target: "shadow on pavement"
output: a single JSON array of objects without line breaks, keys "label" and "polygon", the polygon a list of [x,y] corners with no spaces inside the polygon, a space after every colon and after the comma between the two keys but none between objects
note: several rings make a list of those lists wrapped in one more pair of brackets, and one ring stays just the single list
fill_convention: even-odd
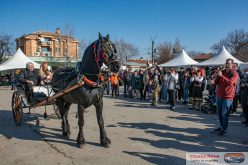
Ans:
[{"label": "shadow on pavement", "polygon": [[[36,126],[26,122],[29,121],[36,120],[38,116],[33,116],[33,114],[28,115],[24,114],[24,121],[21,126],[16,127],[12,116],[12,112],[9,110],[0,110],[0,124],[1,122],[0,129],[0,134],[1,134],[8,139],[14,138],[18,139],[34,141],[41,141],[52,142],[70,145],[71,146],[76,146],[76,142],[77,141],[68,139],[64,140],[60,129],[56,129],[39,126]],[[41,129],[45,129],[53,131],[52,132],[48,132]]]},{"label": "shadow on pavement", "polygon": [[203,129],[199,128],[184,128],[172,127],[168,125],[153,123],[125,123],[121,122],[123,123],[118,123],[118,126],[128,128],[139,129],[144,130],[145,134],[146,133],[151,135],[146,137],[156,136],[160,140],[154,140],[154,137],[150,138],[138,137],[129,137],[130,140],[143,142],[149,144],[154,147],[165,149],[171,148],[188,152],[232,152],[247,151],[248,148],[247,141],[243,141],[236,137],[236,139],[234,136],[220,137],[215,134],[210,133],[213,128],[207,128]]}]

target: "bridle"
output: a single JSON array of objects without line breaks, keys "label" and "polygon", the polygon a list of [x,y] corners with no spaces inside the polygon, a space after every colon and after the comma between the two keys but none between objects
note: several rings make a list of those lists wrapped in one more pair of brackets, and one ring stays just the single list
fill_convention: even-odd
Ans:
[{"label": "bridle", "polygon": [[[105,63],[109,68],[110,64],[111,64],[115,62],[118,62],[118,60],[114,58],[113,54],[117,52],[116,51],[115,46],[111,43],[110,42],[105,44],[103,48],[102,45],[101,41],[97,40],[99,41],[96,41],[93,45],[95,60],[96,63],[100,72],[102,63]],[[111,57],[110,55],[109,52],[110,50],[112,54]],[[104,61],[100,60],[103,59]],[[110,59],[109,57],[108,59],[109,55],[110,57]],[[114,51],[113,49],[114,46]]]}]

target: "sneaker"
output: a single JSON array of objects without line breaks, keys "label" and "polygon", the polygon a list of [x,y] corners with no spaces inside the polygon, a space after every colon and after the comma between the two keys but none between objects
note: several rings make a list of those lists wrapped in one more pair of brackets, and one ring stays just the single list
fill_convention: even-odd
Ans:
[{"label": "sneaker", "polygon": [[149,105],[153,106],[157,106],[155,104],[152,103]]},{"label": "sneaker", "polygon": [[221,130],[218,135],[220,136],[224,136],[226,133],[226,131],[225,130]]},{"label": "sneaker", "polygon": [[222,130],[220,126],[219,128],[215,129],[214,132],[218,132]]},{"label": "sneaker", "polygon": [[157,106],[157,104],[151,103],[152,106]]},{"label": "sneaker", "polygon": [[248,122],[248,120],[243,121],[240,123],[244,124],[247,124]]},{"label": "sneaker", "polygon": [[244,113],[242,113],[241,112],[240,117],[244,117]]}]

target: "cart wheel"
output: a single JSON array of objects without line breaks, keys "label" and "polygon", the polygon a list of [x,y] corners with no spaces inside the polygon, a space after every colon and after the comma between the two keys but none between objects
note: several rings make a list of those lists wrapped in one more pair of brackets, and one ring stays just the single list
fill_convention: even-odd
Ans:
[{"label": "cart wheel", "polygon": [[13,116],[16,126],[20,126],[22,122],[23,112],[23,108],[22,104],[21,97],[19,96],[17,91],[16,90],[13,94],[12,99],[12,110]]},{"label": "cart wheel", "polygon": [[61,120],[61,117],[58,106],[55,104],[53,104],[53,106],[55,113],[59,120],[60,118]]}]

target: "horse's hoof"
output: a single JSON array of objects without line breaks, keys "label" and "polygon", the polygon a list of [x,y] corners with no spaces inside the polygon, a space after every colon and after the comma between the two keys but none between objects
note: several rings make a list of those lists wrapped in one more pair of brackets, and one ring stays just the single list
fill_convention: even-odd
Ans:
[{"label": "horse's hoof", "polygon": [[105,148],[110,148],[110,144],[106,143],[101,143],[101,145]]},{"label": "horse's hoof", "polygon": [[103,147],[108,148],[110,148],[110,144],[107,144],[103,145]]},{"label": "horse's hoof", "polygon": [[83,148],[85,145],[85,143],[78,143],[77,146],[78,144],[78,148]]},{"label": "horse's hoof", "polygon": [[111,140],[107,138],[106,138],[101,141],[101,145],[106,148],[109,148],[111,143]]},{"label": "horse's hoof", "polygon": [[79,141],[78,143],[77,141],[78,148],[84,148],[82,147],[86,144],[85,141]]},{"label": "horse's hoof", "polygon": [[63,136],[65,139],[69,139],[70,137],[70,133],[64,132],[63,131]]}]

